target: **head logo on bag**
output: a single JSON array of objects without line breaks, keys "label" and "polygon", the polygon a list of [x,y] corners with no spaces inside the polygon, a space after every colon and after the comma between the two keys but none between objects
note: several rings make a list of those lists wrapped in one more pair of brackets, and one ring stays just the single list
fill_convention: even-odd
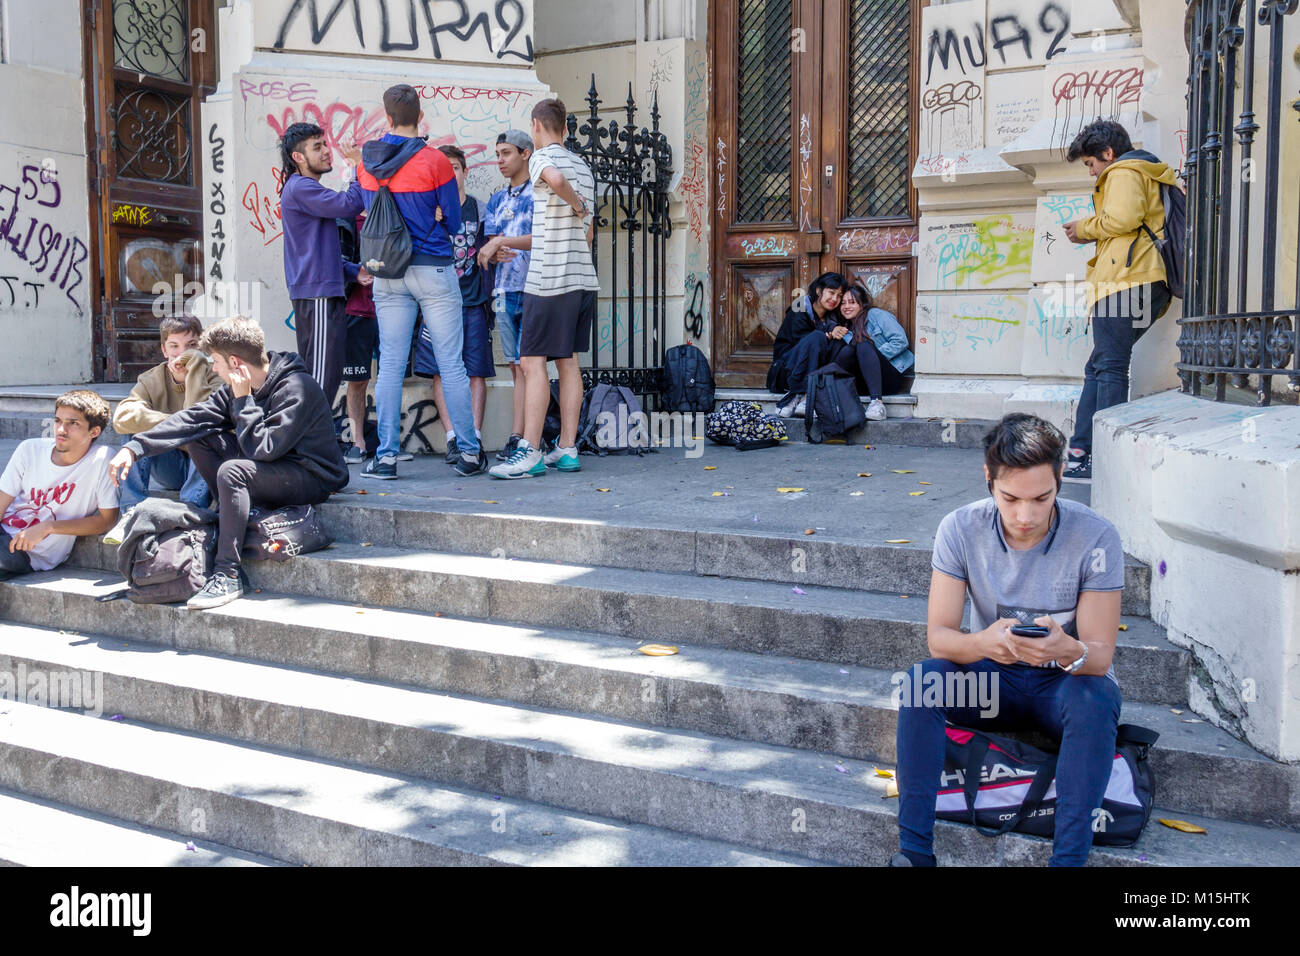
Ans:
[{"label": "head logo on bag", "polygon": [[392,279],[402,278],[413,256],[412,239],[406,223],[387,184],[391,178],[381,183],[362,227],[360,242],[360,264],[376,277]]}]

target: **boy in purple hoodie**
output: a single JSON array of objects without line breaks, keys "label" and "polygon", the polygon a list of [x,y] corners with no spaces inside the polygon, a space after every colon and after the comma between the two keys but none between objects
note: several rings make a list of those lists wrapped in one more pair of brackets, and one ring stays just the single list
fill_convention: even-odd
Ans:
[{"label": "boy in purple hoodie", "polygon": [[281,141],[284,176],[281,191],[281,212],[285,245],[284,260],[286,279],[293,306],[298,350],[311,377],[320,385],[332,406],[341,381],[347,330],[345,285],[336,219],[356,217],[363,209],[360,185],[355,179],[344,193],[323,186],[319,179],[333,169],[332,156],[321,128],[315,124],[295,123],[286,130]]},{"label": "boy in purple hoodie", "polygon": [[452,466],[463,477],[487,471],[487,461],[475,432],[469,382],[462,354],[464,341],[461,292],[454,266],[452,237],[462,229],[459,188],[448,159],[418,134],[423,115],[416,91],[405,83],[386,90],[383,102],[393,132],[365,144],[359,155],[350,150],[345,154],[357,165],[357,176],[368,212],[381,184],[387,185],[411,235],[413,256],[402,278],[376,277],[373,286],[380,341],[379,369],[375,389],[380,447],[362,472],[362,477],[395,480],[400,441],[401,397],[404,371],[419,313],[429,334],[440,374],[450,419],[449,429],[455,432],[460,457]]}]

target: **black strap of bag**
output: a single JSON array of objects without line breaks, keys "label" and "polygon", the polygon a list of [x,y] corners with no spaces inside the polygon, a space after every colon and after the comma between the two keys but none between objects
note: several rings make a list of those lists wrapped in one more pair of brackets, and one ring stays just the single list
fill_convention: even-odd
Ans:
[{"label": "black strap of bag", "polygon": [[964,794],[971,824],[983,835],[993,837],[1009,832],[1038,810],[1056,774],[1057,756],[1049,755],[1039,767],[1017,814],[997,828],[987,828],[979,825],[975,804],[982,776],[982,769],[990,744],[988,738],[978,734],[972,739],[964,776]]}]

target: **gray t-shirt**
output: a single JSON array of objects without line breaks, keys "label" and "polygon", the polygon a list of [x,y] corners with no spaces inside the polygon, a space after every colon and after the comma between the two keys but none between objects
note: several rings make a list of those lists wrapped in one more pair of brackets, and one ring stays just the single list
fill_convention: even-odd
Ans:
[{"label": "gray t-shirt", "polygon": [[[1026,550],[1017,550],[1006,544],[995,500],[991,497],[964,506],[946,515],[937,529],[931,567],[949,576],[966,582],[971,604],[971,632],[982,630],[1000,618],[1016,618],[1029,625],[1039,616],[1051,616],[1067,634],[1077,638],[1076,611],[1080,591],[1119,591],[1124,587],[1124,557],[1120,537],[1114,526],[1087,506],[1058,497],[1052,529],[1040,544]],[[1113,664],[1107,675],[1115,680]]]}]

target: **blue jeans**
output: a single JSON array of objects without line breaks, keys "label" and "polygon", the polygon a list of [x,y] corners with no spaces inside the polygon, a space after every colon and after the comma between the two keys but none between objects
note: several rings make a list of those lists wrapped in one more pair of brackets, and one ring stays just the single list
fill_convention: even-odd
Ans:
[{"label": "blue jeans", "polygon": [[123,513],[149,496],[148,489],[151,475],[159,487],[171,490],[179,490],[180,501],[206,509],[212,501],[211,492],[202,476],[189,457],[178,448],[156,456],[139,458],[130,469],[123,484],[120,495],[120,508]]},{"label": "blue jeans", "polygon": [[496,328],[500,334],[503,354],[508,364],[518,364],[520,359],[520,331],[523,291],[505,291],[496,293],[492,301]]},{"label": "blue jeans", "polygon": [[377,457],[396,456],[400,450],[403,380],[418,315],[422,314],[442,377],[445,400],[460,451],[464,454],[478,456],[480,450],[474,427],[469,382],[463,359],[463,331],[462,300],[457,277],[452,266],[410,265],[401,279],[375,278],[373,288],[380,342],[380,356],[375,391],[378,425]]},{"label": "blue jeans", "polygon": [[1170,303],[1171,295],[1168,285],[1161,282],[1132,287],[1099,300],[1094,304],[1090,315],[1094,347],[1084,369],[1084,382],[1077,410],[1075,427],[1069,445],[1087,452],[1092,450],[1093,418],[1096,412],[1129,401],[1129,370],[1132,350],[1138,340]]},{"label": "blue jeans", "polygon": [[1053,852],[1050,863],[1054,866],[1083,866],[1092,845],[1092,810],[1101,806],[1113,761],[1122,696],[1116,683],[1107,676],[1075,676],[1058,669],[999,664],[987,659],[964,666],[936,658],[920,664],[923,685],[926,673],[996,672],[997,716],[983,717],[979,707],[921,706],[923,688],[910,686],[902,698],[898,717],[897,746],[900,848],[920,854],[932,854],[936,802],[945,753],[945,722],[980,730],[1037,728],[1060,742],[1056,781],[1057,793]]}]

